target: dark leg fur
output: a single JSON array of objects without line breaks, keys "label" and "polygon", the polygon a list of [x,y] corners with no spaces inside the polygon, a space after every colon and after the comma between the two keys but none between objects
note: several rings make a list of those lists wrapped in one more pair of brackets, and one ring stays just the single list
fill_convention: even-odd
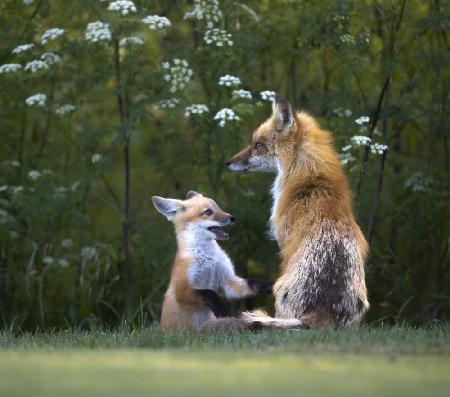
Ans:
[{"label": "dark leg fur", "polygon": [[212,290],[208,289],[196,289],[195,292],[202,297],[205,304],[213,311],[214,315],[218,318],[228,317],[230,316],[230,312],[228,307],[222,299],[217,293]]},{"label": "dark leg fur", "polygon": [[272,293],[273,283],[259,280],[251,279],[246,279],[248,285],[251,289],[257,293],[265,293],[270,294]]}]

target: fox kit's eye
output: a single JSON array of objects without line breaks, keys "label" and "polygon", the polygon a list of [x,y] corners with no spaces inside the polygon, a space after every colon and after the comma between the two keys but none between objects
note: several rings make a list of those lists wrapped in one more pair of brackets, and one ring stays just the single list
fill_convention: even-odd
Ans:
[{"label": "fox kit's eye", "polygon": [[214,212],[210,209],[205,210],[202,214],[202,215],[208,216],[211,216],[213,213]]},{"label": "fox kit's eye", "polygon": [[255,147],[258,151],[258,149],[262,149],[266,146],[263,144],[264,143],[258,142],[255,144]]}]

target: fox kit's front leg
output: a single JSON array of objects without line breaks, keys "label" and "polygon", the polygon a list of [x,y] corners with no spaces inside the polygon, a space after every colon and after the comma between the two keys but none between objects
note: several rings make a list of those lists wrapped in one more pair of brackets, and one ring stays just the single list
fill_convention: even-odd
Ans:
[{"label": "fox kit's front leg", "polygon": [[248,297],[260,293],[272,293],[272,283],[257,280],[249,279],[245,279],[235,275],[228,279],[223,286],[223,290],[224,294],[227,299],[235,299]]},{"label": "fox kit's front leg", "polygon": [[230,317],[230,312],[228,307],[221,297],[214,291],[210,289],[194,289],[195,293],[200,296],[205,304],[211,309],[216,318]]}]

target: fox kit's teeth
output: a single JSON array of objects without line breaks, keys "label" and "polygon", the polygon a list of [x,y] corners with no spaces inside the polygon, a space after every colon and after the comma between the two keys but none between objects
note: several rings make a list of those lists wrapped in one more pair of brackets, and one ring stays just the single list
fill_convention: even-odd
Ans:
[{"label": "fox kit's teeth", "polygon": [[215,234],[216,239],[219,240],[228,240],[230,237],[228,233],[225,230],[218,226],[211,226],[213,227],[209,227],[208,230]]}]

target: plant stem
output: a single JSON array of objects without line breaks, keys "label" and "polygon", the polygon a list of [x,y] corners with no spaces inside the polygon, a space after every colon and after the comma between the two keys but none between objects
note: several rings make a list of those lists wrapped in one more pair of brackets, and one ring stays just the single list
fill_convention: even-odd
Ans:
[{"label": "plant stem", "polygon": [[114,53],[115,69],[117,88],[117,101],[120,124],[120,128],[124,136],[124,145],[123,149],[124,159],[124,201],[122,215],[122,244],[124,259],[124,269],[126,284],[126,298],[125,307],[126,317],[129,318],[131,314],[131,308],[133,292],[133,284],[130,243],[129,240],[129,224],[130,182],[130,156],[129,147],[130,141],[126,132],[127,124],[122,87],[120,62],[119,49],[119,38],[116,36],[114,44]]}]

